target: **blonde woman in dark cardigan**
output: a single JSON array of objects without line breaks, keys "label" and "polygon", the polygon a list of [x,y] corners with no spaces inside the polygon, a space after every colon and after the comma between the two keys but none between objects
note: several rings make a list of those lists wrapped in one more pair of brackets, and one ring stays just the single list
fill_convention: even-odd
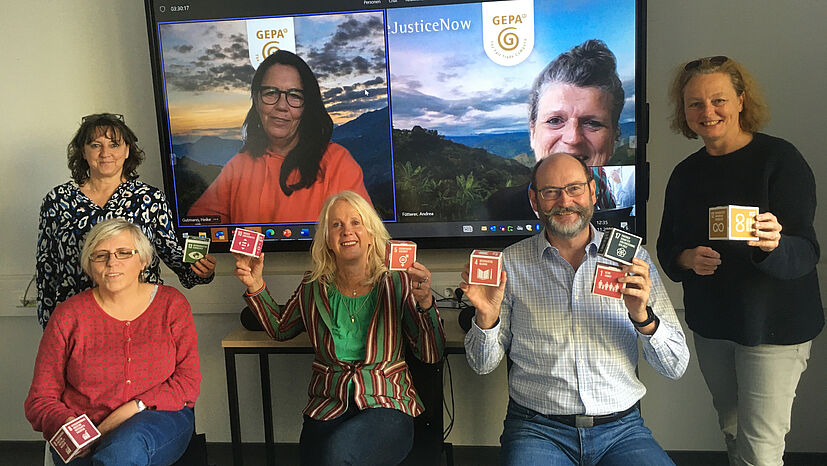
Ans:
[{"label": "blonde woman in dark cardigan", "polygon": [[405,361],[405,343],[423,362],[434,363],[440,360],[445,344],[444,333],[431,291],[429,269],[416,262],[405,272],[389,272],[384,264],[385,244],[390,237],[374,209],[356,193],[344,191],[329,198],[322,208],[311,250],[314,266],[285,305],[278,305],[268,291],[262,277],[263,260],[237,255],[235,274],[247,288],[244,297],[270,337],[281,341],[291,339],[306,330],[315,352],[300,444],[301,463],[309,465],[346,464],[397,464],[405,458],[413,443],[413,418],[423,411]]}]

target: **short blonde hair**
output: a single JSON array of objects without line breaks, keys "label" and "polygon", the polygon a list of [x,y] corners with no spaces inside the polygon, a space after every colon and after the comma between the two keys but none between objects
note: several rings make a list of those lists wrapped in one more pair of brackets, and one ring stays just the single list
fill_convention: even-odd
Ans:
[{"label": "short blonde hair", "polygon": [[94,226],[85,237],[84,244],[80,256],[81,266],[84,272],[91,278],[91,264],[90,257],[100,243],[116,236],[125,231],[129,231],[132,236],[141,261],[145,266],[151,263],[155,252],[154,248],[140,228],[133,224],[122,218],[113,218],[102,221]]},{"label": "short blonde hair", "polygon": [[327,245],[329,216],[333,205],[340,200],[347,202],[359,213],[366,231],[373,237],[373,241],[368,252],[368,266],[366,284],[373,285],[377,283],[387,271],[385,264],[385,256],[386,242],[390,239],[390,235],[373,207],[357,193],[350,191],[343,191],[329,197],[325,202],[320,213],[311,249],[313,268],[305,282],[309,282],[319,279],[327,283],[332,283],[335,278],[336,268],[335,257]]},{"label": "short blonde hair", "polygon": [[[731,58],[720,56],[724,61],[719,64],[715,64],[718,60],[712,60],[708,57],[690,61],[680,65],[675,71],[669,95],[673,106],[673,113],[670,126],[675,132],[680,133],[690,139],[697,139],[697,134],[689,128],[685,115],[684,88],[693,77],[702,74],[724,73],[728,75],[737,95],[744,96],[743,109],[739,116],[739,123],[742,130],[751,133],[759,131],[769,120],[769,109],[758,84],[744,66]],[[689,66],[696,62],[698,66]]]}]

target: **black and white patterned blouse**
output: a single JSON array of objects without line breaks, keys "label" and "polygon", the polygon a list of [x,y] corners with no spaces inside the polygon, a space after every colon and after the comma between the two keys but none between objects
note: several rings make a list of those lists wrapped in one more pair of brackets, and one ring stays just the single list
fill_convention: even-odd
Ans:
[{"label": "black and white patterned blouse", "polygon": [[147,283],[162,283],[160,276],[159,257],[179,278],[183,286],[187,288],[211,282],[214,277],[202,278],[193,272],[190,265],[183,262],[183,251],[175,232],[173,219],[164,195],[159,189],[147,184],[135,180],[122,183],[102,208],[81,192],[77,184],[71,181],[56,187],[46,195],[41,205],[36,265],[38,300],[38,318],[41,325],[45,327],[54,308],[69,297],[93,286],[91,279],[83,272],[79,259],[85,237],[91,228],[100,221],[116,217],[123,218],[140,227],[155,248],[156,254],[143,277]]}]

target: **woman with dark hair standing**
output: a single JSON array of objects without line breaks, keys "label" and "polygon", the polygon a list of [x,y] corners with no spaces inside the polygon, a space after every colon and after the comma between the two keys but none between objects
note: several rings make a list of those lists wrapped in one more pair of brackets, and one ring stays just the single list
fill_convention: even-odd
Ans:
[{"label": "woman with dark hair standing", "polygon": [[36,265],[39,322],[45,328],[54,308],[69,297],[93,286],[92,280],[81,270],[79,259],[85,236],[94,225],[105,219],[120,217],[138,225],[151,242],[157,252],[146,269],[144,280],[150,283],[162,283],[160,276],[159,257],[175,272],[185,288],[212,282],[216,259],[208,255],[191,266],[183,262],[183,252],[174,228],[173,219],[163,193],[155,187],[138,181],[137,169],[144,157],[135,134],[125,123],[122,115],[104,113],[86,116],[68,147],[68,163],[73,179],[56,187],[46,195],[41,204]]},{"label": "woman with dark hair standing", "polygon": [[298,56],[288,51],[280,50],[267,57],[258,68],[251,83],[251,107],[245,119],[242,131],[245,141],[240,153],[232,158],[213,182],[189,210],[188,216],[217,215],[220,223],[315,222],[322,205],[330,195],[346,190],[354,191],[370,202],[364,183],[362,169],[345,148],[330,141],[334,123],[323,105],[318,81],[306,63]]},{"label": "woman with dark hair standing", "polygon": [[[724,55],[693,60],[680,67],[672,84],[673,129],[692,139],[700,136],[705,146],[676,166],[668,183],[657,251],[662,268],[672,280],[682,282],[687,325],[693,330],[698,362],[712,396],[726,442],[731,465],[781,465],[796,387],[809,357],[811,342],[825,326],[816,267],[819,257],[819,247],[813,225],[816,203],[816,190],[813,172],[797,149],[787,141],[757,132],[770,116],[757,85],[743,66]],[[709,241],[709,208],[727,205],[757,206],[760,211],[753,226],[754,241]]]}]

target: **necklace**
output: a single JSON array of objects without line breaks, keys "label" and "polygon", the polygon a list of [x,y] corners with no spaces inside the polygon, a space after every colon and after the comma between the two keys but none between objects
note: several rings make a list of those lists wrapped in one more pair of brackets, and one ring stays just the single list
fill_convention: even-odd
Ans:
[{"label": "necklace", "polygon": [[335,280],[334,283],[337,289],[338,290],[339,290],[342,295],[346,295],[347,294],[341,290],[346,290],[350,289],[349,293],[351,297],[355,297],[357,296],[357,292],[360,286],[362,286],[361,284],[357,284],[356,288],[350,288],[343,285],[337,280]]},{"label": "necklace", "polygon": [[375,302],[372,298],[374,294],[372,288],[369,292],[362,296],[355,296],[357,290],[352,291],[353,296],[349,296],[341,291],[338,285],[333,284],[330,289],[329,293],[336,293],[341,297],[337,306],[340,313],[342,310],[346,311],[351,323],[356,324],[356,317],[362,313],[362,312],[370,302]]},{"label": "necklace", "polygon": [[368,294],[363,297],[365,298],[359,306],[354,310],[351,300],[345,299],[343,301],[351,321],[351,323],[355,323],[356,317],[365,307],[370,299]]}]

